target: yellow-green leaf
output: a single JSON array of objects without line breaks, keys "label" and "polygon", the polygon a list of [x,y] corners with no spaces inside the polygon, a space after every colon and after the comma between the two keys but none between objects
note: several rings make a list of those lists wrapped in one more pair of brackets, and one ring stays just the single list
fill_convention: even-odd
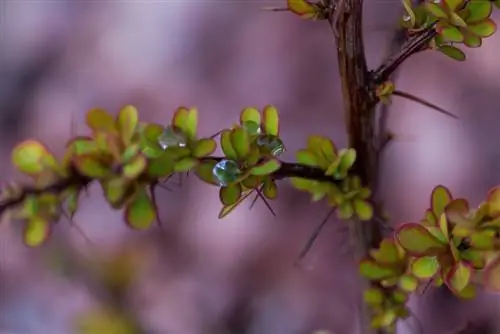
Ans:
[{"label": "yellow-green leaf", "polygon": [[197,141],[194,147],[193,152],[193,156],[197,157],[198,158],[202,158],[210,155],[213,154],[216,149],[217,145],[215,140],[210,138],[204,138],[206,139],[201,139]]},{"label": "yellow-green leaf", "polygon": [[233,146],[231,138],[231,132],[230,130],[226,130],[221,133],[220,138],[220,144],[224,154],[229,160],[234,160],[234,161],[238,160],[238,155],[236,151]]},{"label": "yellow-green leaf", "polygon": [[251,190],[246,192],[242,195],[239,198],[234,204],[225,206],[221,209],[218,215],[218,218],[221,219],[225,217],[230,213],[244,200],[254,191]]},{"label": "yellow-green leaf", "polygon": [[115,132],[116,130],[114,117],[111,114],[104,110],[99,108],[94,108],[87,112],[86,118],[86,122],[87,126],[95,132],[96,131],[111,132]]},{"label": "yellow-green leaf", "polygon": [[129,179],[135,179],[138,177],[146,170],[147,166],[147,160],[145,156],[141,154],[138,154],[129,163],[124,166],[123,173],[124,176]]},{"label": "yellow-green leaf", "polygon": [[400,277],[398,284],[400,288],[404,291],[409,292],[413,292],[417,289],[418,285],[418,280],[416,277],[409,275],[404,275]]},{"label": "yellow-green leaf", "polygon": [[90,178],[101,179],[106,177],[111,174],[111,169],[105,165],[99,160],[99,156],[94,154],[84,154],[73,157],[73,163],[78,172],[85,176]]},{"label": "yellow-green leaf", "polygon": [[251,175],[262,176],[271,174],[277,171],[281,166],[281,162],[278,160],[273,158],[269,158],[263,162],[251,168],[250,171]]},{"label": "yellow-green leaf", "polygon": [[207,183],[218,186],[219,184],[214,178],[213,170],[215,165],[217,164],[217,160],[203,160],[199,165],[194,168],[195,173],[200,179],[201,180]]},{"label": "yellow-green leaf", "polygon": [[452,196],[449,190],[445,186],[439,185],[433,189],[431,196],[431,208],[436,218],[440,217],[440,215],[444,212],[445,208],[452,200]]},{"label": "yellow-green leaf", "polygon": [[33,216],[26,222],[26,226],[24,230],[23,236],[24,242],[27,246],[32,247],[37,247],[43,244],[48,238],[50,233],[50,229],[51,225],[49,221],[41,217]]},{"label": "yellow-green leaf", "polygon": [[116,208],[120,206],[124,201],[123,201],[129,189],[130,185],[130,181],[119,177],[117,177],[112,179],[103,181],[101,185],[103,189],[106,200],[111,204],[111,206]]},{"label": "yellow-green leaf", "polygon": [[439,254],[447,249],[447,245],[443,243],[433,235],[424,227],[415,223],[407,223],[400,226],[396,233],[396,237],[399,243],[410,255],[417,256],[422,256]]},{"label": "yellow-green leaf", "polygon": [[237,155],[238,159],[244,160],[250,152],[250,140],[248,132],[241,127],[237,127],[230,132],[231,145]]},{"label": "yellow-green leaf", "polygon": [[446,276],[445,282],[448,287],[453,291],[459,292],[463,290],[469,283],[470,279],[472,275],[472,266],[461,261],[456,263],[452,267],[448,272]]},{"label": "yellow-green leaf", "polygon": [[156,218],[156,209],[154,204],[152,200],[144,188],[138,190],[135,196],[134,200],[129,203],[126,208],[124,218],[127,223],[132,227],[136,229],[143,230],[149,228],[152,224]]},{"label": "yellow-green leaf", "polygon": [[130,142],[135,132],[139,121],[137,109],[134,106],[128,105],[121,109],[117,117],[116,124],[117,128],[120,133],[121,138],[126,147]]},{"label": "yellow-green leaf", "polygon": [[273,106],[272,105],[268,105],[263,108],[262,126],[264,133],[265,133],[269,135],[278,136],[279,134],[279,117],[277,109]]},{"label": "yellow-green leaf", "polygon": [[226,187],[221,187],[219,192],[219,196],[221,203],[225,206],[229,206],[234,204],[237,203],[239,198],[241,197],[242,191],[241,185],[238,183],[230,185]]},{"label": "yellow-green leaf", "polygon": [[372,219],[374,212],[373,206],[368,202],[364,200],[357,199],[353,201],[353,207],[356,214],[359,218],[361,220],[366,221]]},{"label": "yellow-green leaf", "polygon": [[174,171],[177,172],[186,172],[197,166],[199,162],[199,160],[193,157],[185,157],[176,162],[174,166]]},{"label": "yellow-green leaf", "polygon": [[320,166],[320,164],[315,154],[308,150],[303,150],[305,149],[297,151],[296,156],[297,162],[304,165],[315,167]]},{"label": "yellow-green leaf", "polygon": [[14,165],[20,172],[30,175],[35,175],[43,172],[44,168],[42,161],[46,156],[50,154],[43,144],[37,141],[33,140],[25,140],[17,145],[13,150],[11,158]]},{"label": "yellow-green leaf", "polygon": [[261,124],[261,117],[260,113],[256,108],[248,107],[241,112],[240,119],[240,125],[242,125],[242,126],[247,122],[251,122],[255,123],[259,125]]},{"label": "yellow-green leaf", "polygon": [[388,266],[380,264],[370,260],[362,260],[359,265],[359,271],[362,276],[370,280],[378,281],[396,276],[398,274],[397,270],[393,267]]},{"label": "yellow-green leaf", "polygon": [[414,276],[421,279],[428,279],[433,277],[437,272],[439,268],[439,264],[436,257],[430,256],[424,256],[415,259],[411,265],[411,271]]},{"label": "yellow-green leaf", "polygon": [[197,132],[198,120],[198,112],[196,108],[192,108],[188,109],[184,107],[181,107],[176,110],[172,120],[172,125],[178,128],[191,140],[195,140]]},{"label": "yellow-green leaf", "polygon": [[276,184],[272,178],[269,177],[265,179],[263,187],[263,193],[266,198],[271,199],[275,199],[277,196],[278,189]]}]

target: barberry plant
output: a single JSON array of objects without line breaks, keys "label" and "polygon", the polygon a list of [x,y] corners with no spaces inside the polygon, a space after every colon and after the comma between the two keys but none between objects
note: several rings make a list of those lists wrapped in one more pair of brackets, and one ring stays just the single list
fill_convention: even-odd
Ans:
[{"label": "barberry plant", "polygon": [[500,7],[500,1],[466,0],[401,1],[404,11],[400,24],[406,35],[406,41],[375,70],[367,70],[361,32],[362,0],[325,0],[313,3],[306,0],[287,0],[287,8],[273,8],[272,11],[289,11],[305,19],[330,22],[337,43],[339,67],[344,96],[349,147],[340,149],[327,137],[312,134],[296,155],[296,162],[286,162],[279,158],[286,148],[282,140],[278,110],[272,105],[244,108],[233,126],[208,137],[198,134],[198,112],[196,108],[178,107],[167,125],[141,121],[135,106],[125,106],[115,115],[99,108],[88,111],[85,119],[91,135],[74,137],[67,142],[65,154],[59,159],[42,143],[34,139],[24,140],[13,149],[12,161],[17,170],[31,178],[29,185],[14,182],[3,187],[0,196],[0,213],[9,212],[9,218],[24,222],[23,238],[26,245],[36,247],[46,242],[62,215],[72,216],[77,212],[82,193],[92,183],[100,183],[105,199],[113,209],[123,210],[124,220],[132,229],[145,230],[160,222],[155,195],[156,188],[176,174],[193,173],[204,183],[219,188],[220,208],[219,219],[226,216],[252,194],[266,202],[277,198],[279,182],[288,178],[295,189],[310,193],[312,201],[323,201],[337,213],[338,218],[347,222],[353,232],[360,273],[367,281],[364,292],[366,311],[370,316],[369,328],[382,332],[395,332],[398,319],[406,319],[411,313],[406,304],[411,294],[424,292],[429,285],[448,287],[458,298],[473,299],[478,287],[500,291],[500,186],[491,189],[483,203],[473,209],[465,199],[455,198],[444,185],[435,186],[430,195],[430,203],[421,220],[400,225],[391,235],[384,235],[383,225],[388,221],[376,196],[379,155],[391,137],[386,130],[375,128],[375,108],[380,103],[390,103],[392,96],[408,98],[452,116],[446,111],[410,94],[397,91],[391,76],[408,57],[426,50],[435,50],[457,61],[467,59],[463,48],[477,48],[497,30],[491,15],[494,7]]}]

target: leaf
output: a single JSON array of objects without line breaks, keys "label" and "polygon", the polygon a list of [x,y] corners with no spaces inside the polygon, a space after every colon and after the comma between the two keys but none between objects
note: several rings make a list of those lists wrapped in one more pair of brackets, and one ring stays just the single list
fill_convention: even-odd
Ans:
[{"label": "leaf", "polygon": [[240,124],[242,125],[246,123],[247,122],[251,122],[255,123],[258,125],[262,124],[261,123],[261,117],[260,113],[256,108],[248,107],[241,112],[240,117]]},{"label": "leaf", "polygon": [[484,285],[489,291],[496,292],[500,292],[500,256],[497,256],[495,259],[488,264],[485,270],[483,279],[484,281]]},{"label": "leaf", "polygon": [[431,208],[436,218],[441,216],[440,215],[444,212],[445,208],[452,200],[452,196],[449,190],[445,187],[441,185],[437,185],[433,190],[431,194]]},{"label": "leaf", "polygon": [[292,177],[289,179],[293,187],[294,187],[299,190],[306,191],[310,191],[313,187],[316,182],[308,179],[297,177]]},{"label": "leaf", "polygon": [[418,287],[418,280],[416,277],[409,275],[404,275],[400,277],[398,284],[400,288],[404,291],[409,292],[415,292]]},{"label": "leaf", "polygon": [[40,246],[48,239],[50,232],[51,222],[41,217],[34,216],[29,219],[26,224],[23,235],[24,242],[27,246],[32,247],[36,247]]},{"label": "leaf", "polygon": [[125,220],[132,228],[140,230],[144,230],[150,227],[156,218],[156,208],[151,198],[147,193],[145,188],[143,188],[138,190],[136,194],[134,199],[128,204],[125,210],[124,217]]},{"label": "leaf", "polygon": [[439,21],[436,25],[436,29],[438,33],[439,34],[446,40],[450,42],[461,42],[464,40],[464,36],[460,30],[456,27],[455,26],[439,24],[441,23]]},{"label": "leaf", "polygon": [[363,298],[366,303],[370,305],[380,305],[382,304],[384,300],[384,296],[383,292],[379,289],[375,288],[368,288],[370,289],[366,289],[363,293]]},{"label": "leaf", "polygon": [[445,282],[448,287],[453,291],[459,292],[463,290],[469,283],[472,274],[472,270],[471,266],[467,264],[462,261],[455,263],[449,271],[446,276]]},{"label": "leaf", "polygon": [[353,201],[353,207],[356,214],[359,218],[359,219],[363,221],[367,221],[373,218],[374,210],[372,204],[364,200],[357,199]]},{"label": "leaf", "polygon": [[110,203],[112,207],[117,208],[121,206],[125,197],[130,186],[129,180],[118,177],[112,179],[103,181],[101,184],[106,198],[109,203]]},{"label": "leaf", "polygon": [[251,175],[262,176],[268,175],[273,173],[280,169],[282,163],[278,160],[273,158],[268,158],[268,159],[261,163],[255,166],[254,166],[250,169],[250,173]]},{"label": "leaf", "polygon": [[475,285],[471,283],[469,283],[464,289],[459,292],[455,292],[455,295],[460,298],[468,300],[474,299],[475,298],[477,294],[477,290]]},{"label": "leaf", "polygon": [[431,14],[437,18],[447,18],[448,16],[447,14],[442,7],[436,4],[432,3],[425,3],[424,5],[426,10]]},{"label": "leaf", "polygon": [[486,201],[488,204],[488,215],[492,217],[495,217],[500,216],[500,186],[497,186],[491,189],[490,189],[487,195]]},{"label": "leaf", "polygon": [[467,26],[467,30],[472,33],[480,37],[485,38],[489,37],[494,34],[496,30],[496,26],[495,22],[491,19],[487,19],[485,20],[477,23],[471,24]]},{"label": "leaf", "polygon": [[302,17],[302,18],[309,19],[313,18],[317,15],[316,12],[316,7],[312,5],[312,4],[305,0],[287,0],[287,6],[290,11]]},{"label": "leaf", "polygon": [[240,184],[236,183],[236,184],[229,185],[226,187],[221,187],[219,192],[219,196],[221,203],[225,206],[229,206],[234,204],[237,203],[242,193],[242,189]]},{"label": "leaf", "polygon": [[156,178],[162,178],[168,176],[174,172],[174,167],[175,161],[167,154],[163,154],[157,157],[149,159],[147,169],[147,173],[149,177]]},{"label": "leaf", "polygon": [[229,130],[225,130],[221,133],[220,140],[220,144],[224,154],[227,159],[232,160],[238,160],[238,155],[236,151],[233,146],[231,136],[231,131]]},{"label": "leaf", "polygon": [[400,226],[396,233],[396,237],[401,246],[411,255],[416,256],[422,256],[439,254],[446,250],[447,246],[434,236],[424,227],[415,223],[407,223]]},{"label": "leaf", "polygon": [[344,202],[340,204],[337,211],[337,216],[339,219],[346,220],[347,220],[353,217],[354,211],[352,204],[349,202]]},{"label": "leaf", "polygon": [[137,109],[133,105],[128,105],[121,109],[117,117],[116,124],[117,129],[120,133],[121,138],[126,147],[129,145],[136,130],[139,121]]},{"label": "leaf", "polygon": [[493,6],[490,1],[469,1],[467,6],[467,10],[468,14],[466,20],[468,24],[478,22],[483,20],[489,18],[492,12]]},{"label": "leaf", "polygon": [[411,264],[411,271],[414,276],[420,279],[429,279],[436,275],[439,269],[439,263],[436,257],[430,256],[424,256],[415,259]]},{"label": "leaf", "polygon": [[474,249],[483,250],[493,250],[495,245],[495,239],[496,231],[492,230],[479,230],[471,233],[470,238],[470,244]]},{"label": "leaf", "polygon": [[186,172],[197,166],[199,164],[199,160],[193,157],[185,157],[176,162],[175,161],[174,170],[176,172]]},{"label": "leaf", "polygon": [[359,271],[362,276],[370,280],[377,281],[393,277],[398,275],[398,271],[394,268],[389,266],[385,266],[370,260],[362,260],[359,265]]},{"label": "leaf", "polygon": [[123,174],[126,178],[131,179],[135,179],[137,178],[146,170],[147,166],[147,160],[145,156],[141,154],[138,154],[128,163],[124,166],[123,170]]},{"label": "leaf", "polygon": [[242,127],[237,127],[231,131],[230,135],[231,145],[235,152],[239,160],[243,160],[247,157],[250,152],[250,140],[249,135]]},{"label": "leaf", "polygon": [[87,126],[95,132],[97,131],[108,132],[112,133],[116,131],[115,124],[115,120],[113,116],[105,110],[98,108],[94,108],[87,112],[86,118],[86,122]]},{"label": "leaf", "polygon": [[262,128],[265,134],[276,136],[280,135],[279,134],[279,117],[277,109],[273,106],[272,105],[268,105],[264,107],[263,111],[262,124]]},{"label": "leaf", "polygon": [[416,22],[416,18],[412,8],[413,7],[412,4],[411,0],[402,0],[403,5],[405,10],[407,14],[408,19],[410,23],[410,26],[408,27],[414,27]]},{"label": "leaf", "polygon": [[276,184],[272,178],[269,177],[264,180],[263,191],[263,193],[265,197],[272,200],[273,199],[277,198],[278,193],[278,189]]},{"label": "leaf", "polygon": [[482,38],[475,35],[469,32],[468,31],[465,35],[464,33],[464,40],[463,42],[467,47],[472,48],[477,48],[481,46],[482,44]]},{"label": "leaf", "polygon": [[194,171],[198,178],[203,181],[210,184],[219,186],[218,185],[220,184],[214,179],[213,171],[214,167],[217,163],[217,160],[213,160],[209,159],[211,160],[203,160],[199,165],[194,168]]},{"label": "leaf", "polygon": [[101,179],[105,178],[111,174],[111,169],[105,165],[99,160],[99,156],[95,154],[84,154],[73,157],[73,163],[78,172],[85,176],[90,178]]},{"label": "leaf", "polygon": [[218,218],[221,219],[225,217],[231,212],[244,200],[254,191],[248,191],[241,196],[240,197],[237,202],[231,205],[225,206],[221,209],[218,215]]},{"label": "leaf", "polygon": [[298,163],[305,165],[314,167],[319,166],[319,162],[318,162],[316,157],[313,152],[304,149],[302,150],[297,151],[296,155],[296,159]]},{"label": "leaf", "polygon": [[451,12],[454,12],[462,7],[464,0],[444,0],[444,2]]},{"label": "leaf", "polygon": [[342,151],[341,154],[341,158],[342,156],[338,169],[339,169],[341,173],[345,173],[352,167],[355,162],[356,158],[356,152],[355,150],[351,148],[352,149],[347,149]]},{"label": "leaf", "polygon": [[214,139],[208,138],[206,139],[201,139],[197,141],[193,150],[193,151],[192,155],[198,158],[202,158],[210,155],[213,154],[216,149],[217,145],[216,141]]},{"label": "leaf", "polygon": [[44,168],[42,161],[46,156],[50,154],[43,144],[37,141],[33,140],[25,140],[14,147],[11,157],[12,161],[15,167],[21,172],[30,175],[35,175],[43,172]]},{"label": "leaf", "polygon": [[375,249],[370,251],[370,255],[375,259],[377,263],[386,264],[392,264],[397,263],[400,259],[400,255],[396,245],[392,238],[384,238],[380,244],[379,249]]},{"label": "leaf", "polygon": [[180,129],[190,140],[196,140],[198,121],[198,112],[196,108],[192,108],[188,109],[185,107],[179,107],[176,111],[172,119],[172,125]]},{"label": "leaf", "polygon": [[467,58],[464,52],[458,48],[453,46],[448,45],[439,46],[437,50],[441,52],[447,56],[455,60],[459,61],[463,61]]}]

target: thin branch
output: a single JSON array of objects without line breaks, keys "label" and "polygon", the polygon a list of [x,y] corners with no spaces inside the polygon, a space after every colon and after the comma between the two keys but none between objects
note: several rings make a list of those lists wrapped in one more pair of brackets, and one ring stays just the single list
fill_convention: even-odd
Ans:
[{"label": "thin branch", "polygon": [[392,94],[392,95],[397,96],[408,99],[409,100],[418,103],[435,110],[445,115],[455,119],[459,119],[459,117],[452,113],[442,108],[427,101],[412,94],[401,91],[395,90]]}]

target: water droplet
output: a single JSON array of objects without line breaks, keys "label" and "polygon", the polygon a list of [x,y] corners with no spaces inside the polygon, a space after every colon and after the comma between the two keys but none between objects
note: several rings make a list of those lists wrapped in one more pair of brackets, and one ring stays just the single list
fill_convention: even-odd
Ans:
[{"label": "water droplet", "polygon": [[235,161],[229,160],[222,160],[216,164],[213,168],[212,172],[214,176],[221,186],[226,186],[231,183],[237,180],[242,173],[238,165]]},{"label": "water droplet", "polygon": [[185,147],[187,143],[187,139],[185,135],[179,130],[175,129],[171,126],[167,126],[167,127],[157,140],[159,144],[164,150],[168,147],[173,147],[171,146],[180,147]]},{"label": "water droplet", "polygon": [[259,137],[256,144],[267,149],[274,156],[278,156],[282,154],[286,149],[283,142],[282,141],[279,137],[270,135],[266,135]]},{"label": "water droplet", "polygon": [[242,125],[243,129],[244,129],[249,133],[253,135],[254,134],[259,134],[261,133],[261,129],[259,124],[253,121],[245,121]]},{"label": "water droplet", "polygon": [[441,2],[441,0],[434,0],[432,1],[436,4],[440,4]]},{"label": "water droplet", "polygon": [[408,15],[404,15],[403,17],[403,21],[407,22],[411,20],[411,17]]}]

